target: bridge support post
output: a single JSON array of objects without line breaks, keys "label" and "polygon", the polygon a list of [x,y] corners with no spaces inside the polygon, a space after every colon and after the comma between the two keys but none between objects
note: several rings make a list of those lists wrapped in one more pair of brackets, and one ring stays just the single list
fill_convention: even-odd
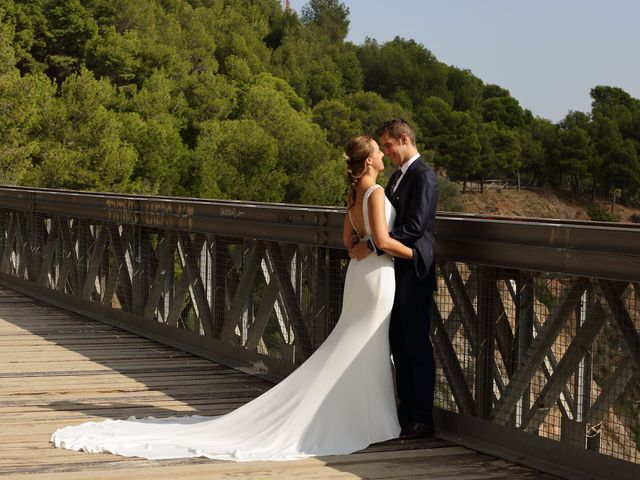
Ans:
[{"label": "bridge support post", "polygon": [[497,294],[496,289],[496,272],[492,268],[486,267],[481,267],[478,297],[478,314],[475,385],[476,389],[476,415],[481,418],[489,418],[493,407],[493,368],[495,356],[494,346],[496,333],[496,320],[495,303],[493,295]]}]

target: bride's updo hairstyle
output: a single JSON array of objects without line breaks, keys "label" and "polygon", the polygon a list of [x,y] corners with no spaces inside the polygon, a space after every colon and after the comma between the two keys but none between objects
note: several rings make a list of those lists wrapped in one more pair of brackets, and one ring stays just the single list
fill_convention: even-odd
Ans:
[{"label": "bride's updo hairstyle", "polygon": [[356,191],[355,187],[358,181],[366,172],[367,167],[365,161],[373,152],[372,142],[373,138],[369,135],[363,134],[352,138],[347,144],[345,148],[345,156],[349,186],[349,191],[347,201],[349,207],[355,203]]}]

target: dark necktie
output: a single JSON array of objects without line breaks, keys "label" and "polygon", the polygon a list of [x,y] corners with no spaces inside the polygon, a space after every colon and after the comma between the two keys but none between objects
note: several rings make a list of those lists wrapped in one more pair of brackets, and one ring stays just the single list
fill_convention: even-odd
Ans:
[{"label": "dark necktie", "polygon": [[402,174],[402,170],[398,168],[391,177],[388,183],[388,187],[387,188],[390,196],[391,195],[392,195],[394,191],[395,186],[398,181],[398,180]]}]

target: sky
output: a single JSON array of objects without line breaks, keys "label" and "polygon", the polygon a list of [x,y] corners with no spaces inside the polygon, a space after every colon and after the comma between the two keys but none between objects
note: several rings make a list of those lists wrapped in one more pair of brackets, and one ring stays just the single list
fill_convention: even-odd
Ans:
[{"label": "sky", "polygon": [[[634,97],[640,99],[640,0],[393,0],[389,1],[367,0],[341,0],[350,10],[350,31],[347,39],[359,45],[368,37],[383,43],[397,36],[417,41],[429,50],[443,63],[469,70],[486,83],[494,83],[509,90],[512,96],[535,115],[558,123],[570,111],[590,112],[591,108],[590,90],[597,85],[607,85],[621,88]],[[307,0],[290,0],[291,7],[299,12]]]}]

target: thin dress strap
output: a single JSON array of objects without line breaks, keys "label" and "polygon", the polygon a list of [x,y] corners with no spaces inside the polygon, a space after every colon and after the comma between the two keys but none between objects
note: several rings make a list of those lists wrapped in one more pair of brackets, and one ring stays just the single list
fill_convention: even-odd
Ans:
[{"label": "thin dress strap", "polygon": [[361,239],[363,238],[358,231],[355,225],[351,215],[351,212],[350,207],[347,211],[348,217],[352,227],[359,239]]},{"label": "thin dress strap", "polygon": [[[368,211],[368,204],[369,198],[373,191],[382,187],[378,184],[374,184],[368,188],[363,197],[363,214],[365,227],[367,238],[370,238],[371,234],[371,230],[370,225]],[[375,251],[377,252],[377,248],[373,242],[371,242]]]}]

